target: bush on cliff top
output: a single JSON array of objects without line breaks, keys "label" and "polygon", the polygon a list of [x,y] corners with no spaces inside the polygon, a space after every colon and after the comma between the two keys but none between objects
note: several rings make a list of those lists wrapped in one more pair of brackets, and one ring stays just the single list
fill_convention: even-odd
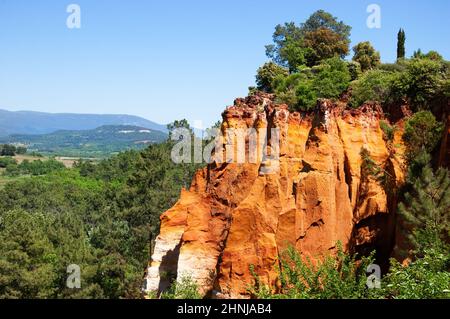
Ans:
[{"label": "bush on cliff top", "polygon": [[[350,103],[355,108],[368,101],[376,101],[383,104],[390,103],[401,103],[405,100],[409,101],[413,111],[428,110],[441,99],[450,97],[449,81],[450,63],[434,50],[425,55],[418,50],[411,59],[400,58],[393,64],[380,64],[380,55],[368,41],[359,43],[354,48],[353,62],[345,62],[348,70],[344,71],[337,61],[344,63],[343,59],[348,53],[349,38],[351,28],[327,12],[321,10],[316,12],[304,23],[299,26],[292,22],[276,26],[273,36],[273,45],[266,46],[266,55],[273,60],[258,69],[257,80],[257,89],[276,94],[280,102],[287,103],[293,111],[307,111],[315,105],[318,98],[336,98],[346,91],[350,80],[352,81],[352,97]],[[317,73],[313,71],[323,70],[324,66],[329,65],[333,61],[329,74],[325,71]],[[297,75],[307,73],[307,76],[300,77]],[[347,73],[351,75],[347,80]]]},{"label": "bush on cliff top", "polygon": [[430,109],[434,100],[442,95],[444,87],[445,81],[449,76],[446,64],[441,61],[437,61],[426,58],[424,59],[414,59],[408,62],[406,70],[401,74],[393,84],[393,91],[398,96],[405,96],[409,100],[414,111],[417,111]]},{"label": "bush on cliff top", "polygon": [[396,80],[397,74],[388,72],[381,70],[371,70],[362,75],[360,78],[351,84],[352,91],[352,95],[350,103],[353,107],[357,107],[367,102],[372,101],[383,103],[388,102],[389,98],[391,98],[392,83]]},{"label": "bush on cliff top", "polygon": [[301,72],[292,74],[286,77],[280,75],[274,79],[273,86],[279,102],[288,104],[292,111],[304,111],[312,109],[316,104],[318,98],[338,98],[348,87],[351,77],[350,72],[347,66],[347,63],[336,57],[323,61],[323,63],[313,68],[304,68]]},{"label": "bush on cliff top", "polygon": [[287,69],[278,65],[273,62],[268,62],[258,69],[256,77],[256,82],[258,90],[270,93],[274,91],[273,85],[274,79],[280,76],[285,78],[289,74]]},{"label": "bush on cliff top", "polygon": [[410,104],[413,111],[429,110],[438,99],[448,97],[448,88],[449,74],[447,64],[443,61],[437,61],[426,58],[421,59],[401,60],[395,64],[385,64],[380,66],[380,68],[364,73],[361,78],[355,81],[351,84],[352,92],[351,105],[355,108],[368,101],[376,101],[383,104],[392,103],[397,103],[403,100],[407,100]]}]

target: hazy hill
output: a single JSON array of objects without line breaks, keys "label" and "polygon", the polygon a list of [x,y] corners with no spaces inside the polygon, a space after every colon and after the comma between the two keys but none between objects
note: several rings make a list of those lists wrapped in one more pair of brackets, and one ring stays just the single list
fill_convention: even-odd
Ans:
[{"label": "hazy hill", "polygon": [[79,156],[86,157],[90,156],[97,157],[105,156],[128,149],[136,149],[144,147],[149,144],[162,142],[167,139],[167,134],[159,131],[139,126],[123,125],[105,125],[92,130],[59,130],[53,133],[38,135],[33,135],[15,134],[4,138],[0,138],[0,143],[6,143],[25,144],[30,151],[36,151],[41,153],[52,154],[63,156]]},{"label": "hazy hill", "polygon": [[58,130],[91,130],[104,125],[131,125],[166,132],[167,130],[165,126],[156,123],[137,116],[126,115],[98,114],[92,114],[48,113],[28,111],[21,111],[13,112],[0,109],[0,136],[6,136],[14,134],[45,134],[54,132]]}]

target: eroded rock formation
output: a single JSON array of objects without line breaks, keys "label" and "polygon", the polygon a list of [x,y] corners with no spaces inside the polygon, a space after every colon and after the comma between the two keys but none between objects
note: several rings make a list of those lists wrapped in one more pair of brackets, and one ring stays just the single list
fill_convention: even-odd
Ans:
[{"label": "eroded rock formation", "polygon": [[[187,275],[196,281],[204,294],[210,293],[214,297],[248,297],[248,288],[255,280],[250,270],[251,264],[261,280],[276,290],[278,285],[277,268],[280,254],[290,245],[306,256],[317,258],[333,252],[339,240],[346,250],[361,252],[377,249],[379,253],[389,255],[394,244],[396,199],[392,190],[403,182],[401,129],[403,122],[396,123],[398,128],[393,141],[387,142],[379,125],[384,116],[380,106],[367,104],[357,109],[348,109],[345,104],[320,101],[315,111],[303,114],[289,112],[286,105],[276,105],[271,95],[260,94],[238,100],[223,113],[222,131],[231,128],[262,128],[270,138],[270,128],[280,128],[280,158],[277,164],[260,157],[255,163],[213,163],[196,173],[190,190],[183,190],[177,204],[161,216],[161,229],[147,273],[147,291],[160,291],[166,288],[171,278],[180,278]],[[371,158],[391,182],[383,185],[365,171],[361,154],[363,148],[369,151]],[[261,174],[263,168],[278,164],[276,171],[270,174]]]}]

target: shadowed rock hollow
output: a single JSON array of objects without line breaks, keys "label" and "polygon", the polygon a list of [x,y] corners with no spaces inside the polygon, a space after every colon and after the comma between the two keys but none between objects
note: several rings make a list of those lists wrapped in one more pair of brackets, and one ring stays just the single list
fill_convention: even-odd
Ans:
[{"label": "shadowed rock hollow", "polygon": [[[286,105],[275,105],[272,95],[262,93],[238,100],[223,113],[222,131],[231,128],[261,128],[270,136],[270,128],[279,128],[281,133],[279,169],[273,174],[260,174],[263,168],[274,163],[259,160],[255,163],[246,162],[242,164],[214,162],[196,173],[190,189],[182,191],[178,203],[161,216],[161,228],[147,273],[146,291],[163,291],[172,279],[188,275],[198,283],[203,294],[221,298],[249,298],[248,287],[254,283],[250,265],[263,282],[276,289],[278,285],[277,267],[280,254],[290,245],[296,248],[302,255],[317,258],[335,252],[338,240],[347,251],[365,253],[377,248],[379,262],[386,262],[395,244],[395,215],[396,199],[390,190],[401,184],[404,178],[402,160],[402,120],[398,121],[394,141],[389,144],[384,138],[379,122],[384,118],[380,106],[367,104],[357,109],[350,109],[342,102],[320,101],[313,112],[305,113],[289,112]],[[372,177],[365,173],[361,152],[363,148],[368,150],[372,159],[391,179],[390,187],[383,187]]]}]

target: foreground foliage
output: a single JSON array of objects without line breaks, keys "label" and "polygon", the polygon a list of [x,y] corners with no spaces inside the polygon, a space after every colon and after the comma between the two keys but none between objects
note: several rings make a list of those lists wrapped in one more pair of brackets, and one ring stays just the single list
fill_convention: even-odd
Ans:
[{"label": "foreground foliage", "polygon": [[255,297],[261,299],[391,299],[427,299],[450,298],[450,256],[448,252],[450,247],[448,245],[439,247],[429,247],[424,251],[424,255],[405,266],[392,258],[389,272],[381,278],[377,287],[371,272],[366,273],[374,259],[370,257],[364,257],[357,262],[354,257],[339,250],[336,256],[328,256],[317,264],[312,263],[309,259],[305,259],[300,253],[293,248],[289,248],[281,262],[281,268],[279,272],[281,281],[281,290],[276,292],[261,284],[259,278],[255,276],[256,285],[248,290]]},{"label": "foreground foliage", "polygon": [[[199,292],[198,286],[197,285],[190,276],[183,276],[180,280],[176,281],[171,285],[167,291],[162,292],[159,298],[164,299],[200,299],[202,298]],[[152,297],[157,297],[155,296],[149,296]]]},{"label": "foreground foliage", "polygon": [[405,267],[395,260],[391,260],[391,267],[389,273],[382,279],[382,290],[376,291],[379,297],[384,298],[407,299],[427,299],[450,298],[450,265],[449,246],[444,249],[429,248],[424,251],[425,255]]},{"label": "foreground foliage", "polygon": [[367,298],[371,292],[366,286],[367,279],[366,274],[367,266],[372,263],[373,257],[363,258],[360,264],[357,265],[354,258],[343,252],[342,247],[338,245],[336,256],[327,256],[321,261],[315,264],[308,258],[303,257],[296,249],[291,247],[286,250],[285,255],[281,260],[280,278],[281,284],[281,291],[275,294],[268,288],[260,283],[256,276],[256,287],[250,291],[258,298],[277,298],[300,299],[354,299]]}]

